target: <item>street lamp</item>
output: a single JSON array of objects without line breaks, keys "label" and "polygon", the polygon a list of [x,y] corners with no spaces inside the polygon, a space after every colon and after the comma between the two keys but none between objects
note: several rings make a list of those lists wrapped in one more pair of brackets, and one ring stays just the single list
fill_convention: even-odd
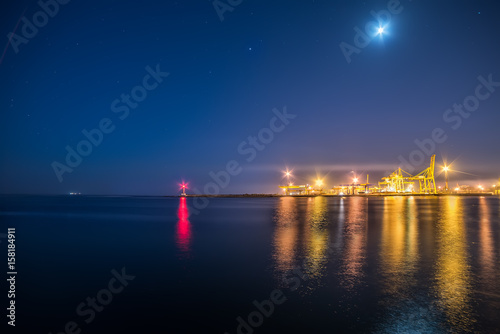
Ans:
[{"label": "street lamp", "polygon": [[290,178],[292,175],[290,169],[289,171],[287,167],[286,171],[284,171],[285,177],[287,177],[287,184],[290,185]]},{"label": "street lamp", "polygon": [[448,189],[448,175],[449,167],[444,165],[443,170],[445,173],[445,190],[447,193]]},{"label": "street lamp", "polygon": [[321,187],[323,185],[323,181],[321,179],[317,179],[316,182],[316,186]]}]

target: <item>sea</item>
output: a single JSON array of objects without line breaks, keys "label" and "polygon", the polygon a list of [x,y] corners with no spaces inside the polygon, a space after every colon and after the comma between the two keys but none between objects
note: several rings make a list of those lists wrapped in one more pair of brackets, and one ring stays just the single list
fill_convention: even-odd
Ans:
[{"label": "sea", "polygon": [[[230,333],[500,333],[500,196],[435,196],[217,198],[207,198],[202,209],[196,208],[192,197],[34,196],[21,195],[1,195],[0,200],[0,243],[2,275],[2,333]],[[14,327],[12,323],[12,300],[14,304]]]}]

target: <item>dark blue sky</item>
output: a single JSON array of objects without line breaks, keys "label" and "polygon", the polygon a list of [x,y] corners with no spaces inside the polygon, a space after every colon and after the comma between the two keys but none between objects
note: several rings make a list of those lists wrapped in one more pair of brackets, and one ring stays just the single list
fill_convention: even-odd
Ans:
[{"label": "dark blue sky", "polygon": [[[0,32],[6,49],[0,65],[1,144],[0,193],[61,193],[161,195],[177,193],[182,178],[201,191],[211,179],[208,173],[221,171],[233,159],[243,168],[220,193],[276,192],[285,166],[293,168],[297,183],[310,182],[318,175],[326,176],[328,185],[349,182],[353,170],[364,175],[369,172],[372,183],[399,166],[409,169],[401,159],[409,160],[412,154],[415,171],[424,169],[428,162],[427,152],[421,152],[414,140],[425,140],[430,153],[434,144],[438,163],[456,160],[453,168],[474,175],[451,173],[450,182],[492,183],[500,177],[499,123],[500,89],[494,83],[478,88],[480,75],[487,81],[500,82],[500,5],[493,1],[401,1],[397,13],[381,23],[386,31],[346,59],[339,45],[343,42],[355,47],[355,25],[364,31],[365,23],[375,20],[369,11],[387,10],[388,1],[245,1],[219,16],[211,1],[73,1],[60,5],[56,14],[53,0],[46,1],[53,17],[42,13],[38,2],[25,0],[1,5]],[[85,137],[83,133],[103,125],[109,133],[95,134],[92,152],[70,167],[66,161],[67,145],[75,150]],[[297,115],[280,132],[267,131],[276,112],[282,113],[285,107],[288,114]],[[432,131],[441,127],[447,139],[431,145]],[[445,111],[465,101],[473,111]],[[252,148],[248,136],[256,136],[260,150]],[[28,28],[36,19],[40,26],[36,34]],[[131,92],[142,101],[124,100]],[[281,130],[282,120],[275,120],[273,125]],[[258,134],[268,142],[263,149]],[[16,32],[9,44],[9,32]],[[163,72],[146,78],[150,72]],[[81,144],[83,152],[90,147]],[[419,163],[420,154],[426,161]]]}]

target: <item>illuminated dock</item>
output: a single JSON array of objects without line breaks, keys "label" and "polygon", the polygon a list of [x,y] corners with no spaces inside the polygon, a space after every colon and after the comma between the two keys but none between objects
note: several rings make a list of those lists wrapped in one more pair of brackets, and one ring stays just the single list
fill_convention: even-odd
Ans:
[{"label": "illuminated dock", "polygon": [[369,183],[369,177],[367,174],[365,183],[360,183],[358,177],[354,174],[351,184],[341,184],[325,189],[323,186],[324,181],[320,179],[315,180],[314,185],[310,184],[304,184],[296,185],[289,181],[292,176],[291,171],[287,169],[284,173],[287,180],[287,184],[278,186],[282,191],[282,195],[289,196],[336,196],[359,195],[373,196],[390,195],[500,195],[500,179],[498,184],[492,186],[489,191],[480,185],[475,188],[468,186],[458,186],[452,189],[448,188],[448,173],[452,171],[449,166],[443,166],[443,171],[445,174],[445,185],[444,189],[436,186],[435,173],[436,156],[432,155],[430,160],[429,167],[418,173],[413,175],[404,170],[399,168],[387,176],[383,177],[376,185]]}]

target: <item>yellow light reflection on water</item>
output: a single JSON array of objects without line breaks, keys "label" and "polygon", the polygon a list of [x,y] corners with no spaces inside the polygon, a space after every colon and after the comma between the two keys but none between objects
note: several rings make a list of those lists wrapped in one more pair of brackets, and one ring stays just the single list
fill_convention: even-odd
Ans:
[{"label": "yellow light reflection on water", "polygon": [[[311,279],[320,279],[325,273],[326,265],[328,261],[329,234],[327,217],[328,207],[327,199],[323,197],[307,198],[308,199],[301,198],[286,197],[280,198],[276,213],[276,224],[274,236],[274,249],[273,256],[275,263],[274,269],[276,279],[281,280],[292,272],[295,267],[299,267],[301,271],[307,274],[309,288],[318,284],[312,283]],[[298,214],[305,203],[305,215]]]},{"label": "yellow light reflection on water", "polygon": [[340,274],[340,282],[342,286],[348,290],[354,289],[360,283],[363,276],[363,266],[366,260],[367,218],[368,220],[367,207],[368,199],[361,197],[351,197],[348,202],[346,218],[344,229],[344,238],[345,246],[343,258],[344,259]]},{"label": "yellow light reflection on water", "polygon": [[313,201],[308,201],[307,210],[307,226],[305,235],[307,236],[305,240],[306,244],[306,255],[307,271],[310,276],[314,278],[319,278],[323,275],[327,261],[328,261],[327,253],[329,237],[327,218],[327,198],[323,197],[316,197],[311,199]]},{"label": "yellow light reflection on water", "polygon": [[419,257],[418,246],[418,237],[416,203],[413,197],[406,198],[402,197],[384,197],[384,205],[380,253],[381,267],[382,274],[384,275],[384,293],[395,296],[402,297],[409,297],[409,289],[417,283],[414,276]]},{"label": "yellow light reflection on water", "polygon": [[276,264],[275,268],[278,272],[278,275],[282,275],[293,268],[296,258],[298,234],[297,199],[292,197],[282,197],[279,201],[276,216],[276,228],[274,238],[274,257]]},{"label": "yellow light reflection on water", "polygon": [[467,260],[467,246],[466,233],[463,214],[464,206],[463,198],[459,197],[445,197],[440,200],[440,211],[436,228],[437,242],[437,257],[435,278],[436,280],[435,292],[439,299],[439,303],[444,310],[450,324],[459,331],[467,332],[471,330],[473,322],[473,317],[470,302],[471,277],[470,270]]},{"label": "yellow light reflection on water", "polygon": [[[497,282],[495,272],[495,251],[490,218],[490,210],[486,198],[480,196],[479,201],[479,251],[480,273],[481,280],[484,285],[484,292],[489,293],[491,289],[497,286]],[[499,291],[495,289],[494,291]]]}]

